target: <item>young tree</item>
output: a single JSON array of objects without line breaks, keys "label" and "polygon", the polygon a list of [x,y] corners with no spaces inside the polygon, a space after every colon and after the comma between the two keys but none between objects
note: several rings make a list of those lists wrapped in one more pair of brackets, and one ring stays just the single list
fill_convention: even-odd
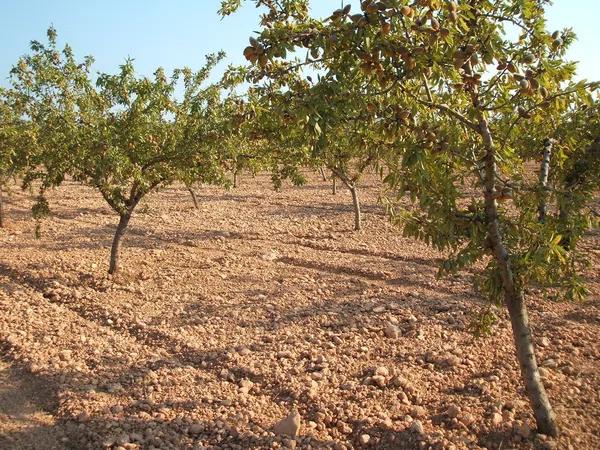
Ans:
[{"label": "young tree", "polygon": [[[20,112],[34,128],[34,143],[36,160],[43,164],[44,170],[40,176],[31,165],[31,178],[42,176],[43,186],[57,185],[68,174],[78,181],[96,188],[119,217],[111,249],[109,274],[118,272],[121,242],[136,207],[143,198],[158,187],[172,182],[186,173],[194,172],[195,179],[219,182],[220,159],[215,144],[220,138],[214,120],[218,118],[219,90],[216,86],[202,87],[212,68],[223,58],[222,54],[207,57],[207,64],[197,74],[188,69],[177,70],[169,80],[160,68],[152,78],[136,76],[131,59],[125,62],[116,75],[100,74],[95,86],[89,74],[91,57],[79,65],[68,45],[60,54],[57,49],[56,33],[50,29],[48,46],[33,41],[31,48],[32,54],[22,58],[12,72],[13,89],[23,105]],[[175,98],[175,87],[181,77],[184,83],[184,99]]]},{"label": "young tree", "polygon": [[[577,97],[592,102],[590,90],[595,85],[573,81],[576,66],[563,60],[564,50],[573,39],[571,31],[548,33],[545,28],[544,9],[547,2],[536,0],[471,0],[459,3],[428,0],[413,2],[363,0],[360,11],[352,15],[350,5],[335,11],[325,20],[309,18],[307,1],[299,0],[277,3],[266,0],[254,1],[267,9],[261,20],[265,28],[244,52],[262,75],[278,80],[300,65],[326,72],[331,79],[343,80],[349,96],[358,95],[355,84],[344,80],[364,76],[365,87],[378,86],[378,109],[395,112],[381,119],[396,136],[396,158],[389,154],[390,172],[386,181],[403,196],[407,187],[415,206],[398,217],[406,233],[454,254],[444,265],[444,271],[455,271],[482,261],[487,265],[481,287],[493,301],[503,303],[510,317],[518,361],[540,434],[556,435],[559,429],[539,374],[524,290],[532,281],[554,285],[563,276],[572,283],[560,285],[571,292],[581,292],[572,274],[577,250],[561,246],[561,230],[555,221],[539,222],[537,196],[531,196],[525,162],[532,149],[521,147],[525,123],[542,123],[541,117],[551,114],[558,123],[564,120],[564,105]],[[228,15],[239,6],[240,0],[223,1],[221,12]],[[286,56],[306,47],[309,52],[303,62]],[[581,204],[574,205],[582,215]]]},{"label": "young tree", "polygon": [[12,68],[10,75],[11,86],[5,92],[5,105],[10,111],[9,139],[12,157],[9,164],[10,174],[21,176],[23,189],[35,186],[40,190],[32,210],[36,223],[36,236],[39,237],[41,220],[48,212],[48,204],[44,194],[47,189],[59,185],[67,174],[69,152],[73,137],[72,120],[76,115],[77,106],[74,100],[80,94],[83,87],[81,82],[87,75],[87,71],[92,59],[87,56],[81,65],[75,62],[71,48],[67,46],[59,53],[56,44],[56,31],[51,27],[46,33],[50,44],[46,47],[38,41],[32,41],[30,45],[33,54],[20,58],[17,65]]}]

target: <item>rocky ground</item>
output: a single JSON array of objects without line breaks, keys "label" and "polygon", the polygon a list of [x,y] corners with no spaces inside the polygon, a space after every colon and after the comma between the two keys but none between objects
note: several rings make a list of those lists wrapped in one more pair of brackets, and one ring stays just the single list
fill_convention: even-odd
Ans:
[{"label": "rocky ground", "polygon": [[49,196],[54,214],[44,222],[42,239],[35,240],[28,211],[33,200],[17,191],[6,208],[7,224],[0,237],[0,449],[249,449],[268,448],[479,449],[600,449],[600,280],[596,271],[600,262],[600,235],[592,234],[586,242],[595,265],[589,272],[591,295],[587,304],[554,303],[535,290],[528,295],[542,373],[564,432],[556,441],[534,433],[530,409],[521,386],[508,322],[501,311],[501,320],[490,338],[477,339],[468,329],[474,314],[483,306],[471,286],[471,273],[437,281],[435,275],[440,256],[426,246],[404,238],[386,220],[373,185],[364,190],[365,230],[353,233],[349,193],[341,191],[333,197],[327,184],[314,177],[307,186],[273,193],[267,177],[243,178],[241,187],[229,193],[212,187],[199,189],[200,209],[195,210],[185,189],[167,188],[145,200],[134,218],[124,246],[122,274],[113,278],[107,276],[108,251],[117,219],[96,192],[69,182]]}]

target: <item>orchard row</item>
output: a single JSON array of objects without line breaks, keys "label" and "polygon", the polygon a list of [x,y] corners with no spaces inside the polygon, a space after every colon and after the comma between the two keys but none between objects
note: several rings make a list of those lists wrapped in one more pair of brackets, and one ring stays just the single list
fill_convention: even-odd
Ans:
[{"label": "orchard row", "polygon": [[[303,184],[302,170],[308,167],[329,173],[351,190],[355,211],[355,229],[361,226],[359,187],[363,172],[373,169],[381,178],[390,217],[408,235],[425,241],[449,255],[441,268],[443,274],[484,263],[478,289],[494,302],[505,306],[510,316],[523,377],[540,433],[557,435],[556,420],[539,375],[523,289],[534,283],[581,301],[586,292],[581,275],[587,260],[577,244],[596,220],[592,205],[600,177],[600,111],[596,90],[599,84],[576,79],[576,65],[564,59],[566,50],[575,37],[571,30],[546,30],[544,2],[536,0],[406,1],[400,0],[362,1],[358,12],[347,6],[322,19],[310,17],[307,0],[253,0],[263,13],[260,32],[243,51],[249,66],[229,68],[220,82],[208,83],[210,72],[224,54],[209,55],[202,70],[180,69],[167,76],[161,68],[151,77],[138,77],[130,60],[114,74],[92,75],[92,57],[78,61],[70,47],[58,48],[54,29],[48,31],[48,43],[32,42],[30,54],[20,59],[11,71],[10,86],[0,93],[0,188],[13,177],[40,191],[33,215],[39,220],[49,211],[44,192],[69,177],[97,189],[119,217],[112,248],[109,272],[117,272],[120,241],[140,200],[159,187],[180,180],[192,191],[196,182],[228,186],[240,170],[271,172],[276,189],[286,180]],[[220,13],[225,16],[236,12],[242,0],[224,0]]]}]

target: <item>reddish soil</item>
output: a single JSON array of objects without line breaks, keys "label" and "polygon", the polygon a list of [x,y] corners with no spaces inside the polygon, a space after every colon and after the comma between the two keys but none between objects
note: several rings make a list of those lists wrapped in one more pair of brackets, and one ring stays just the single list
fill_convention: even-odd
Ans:
[{"label": "reddish soil", "polygon": [[[329,186],[314,176],[308,186],[273,193],[266,175],[253,179],[243,177],[241,187],[228,193],[212,187],[198,190],[201,207],[195,211],[186,190],[173,186],[149,197],[139,208],[124,242],[121,273],[113,278],[107,277],[108,251],[117,219],[96,192],[69,182],[49,196],[54,215],[44,222],[42,239],[35,241],[28,211],[33,200],[16,191],[6,208],[7,225],[0,233],[0,348],[4,361],[0,368],[0,448],[5,449],[241,449],[268,448],[479,449],[600,449],[600,279],[593,269],[589,273],[591,293],[588,304],[558,303],[543,299],[537,290],[527,293],[544,378],[563,432],[556,441],[534,433],[531,413],[519,377],[508,320],[503,314],[491,337],[476,339],[469,330],[470,321],[483,304],[471,287],[472,273],[439,280],[435,276],[440,255],[420,243],[405,238],[386,221],[374,184],[363,190],[365,230],[353,233],[350,196],[345,190],[332,197]],[[273,425],[297,407],[303,422],[295,440],[273,433]],[[596,269],[600,264],[600,237],[596,232],[586,242]]]}]

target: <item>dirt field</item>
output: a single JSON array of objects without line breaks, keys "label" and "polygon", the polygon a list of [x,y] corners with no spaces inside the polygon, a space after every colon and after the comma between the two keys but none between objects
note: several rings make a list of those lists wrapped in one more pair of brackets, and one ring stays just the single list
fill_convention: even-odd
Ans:
[{"label": "dirt field", "polygon": [[[256,448],[491,449],[600,449],[600,277],[590,270],[592,296],[586,305],[558,304],[542,299],[540,292],[529,292],[530,310],[544,376],[564,434],[556,441],[532,433],[533,422],[520,381],[508,322],[504,316],[491,338],[475,339],[468,329],[473,312],[482,306],[471,286],[471,273],[436,281],[437,253],[402,236],[386,222],[374,185],[363,191],[365,230],[354,233],[349,195],[345,190],[332,197],[329,185],[314,176],[308,186],[273,193],[267,176],[243,178],[238,189],[228,192],[213,188],[199,189],[200,209],[195,211],[186,190],[174,186],[149,197],[140,207],[125,238],[121,274],[112,280],[106,275],[109,247],[117,219],[95,191],[68,182],[50,196],[53,216],[44,223],[42,239],[35,241],[29,211],[32,200],[17,191],[6,208],[7,226],[0,233],[0,449],[252,449]],[[296,440],[273,434],[273,425],[295,408],[303,420]],[[596,233],[586,241],[597,270],[600,264],[600,238]]]}]

